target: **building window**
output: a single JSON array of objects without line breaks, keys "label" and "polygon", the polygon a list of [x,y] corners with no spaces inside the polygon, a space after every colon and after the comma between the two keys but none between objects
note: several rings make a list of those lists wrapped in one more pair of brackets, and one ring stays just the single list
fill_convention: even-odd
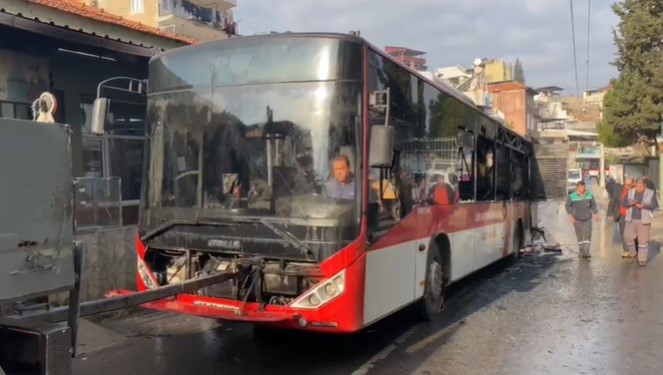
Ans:
[{"label": "building window", "polygon": [[107,135],[108,158],[107,163],[109,176],[116,176],[121,177],[122,201],[138,201],[140,197],[141,182],[142,176],[144,138],[133,136],[121,136]]},{"label": "building window", "polygon": [[[112,222],[103,225],[132,225],[137,223],[137,210],[141,187],[144,139],[144,105],[126,101],[117,100],[113,101],[109,113],[109,121],[106,125],[108,134],[101,136],[92,135],[90,131],[94,96],[83,96],[80,102],[81,124],[83,136],[82,158],[83,172],[79,183],[97,186],[104,186],[115,183],[114,179],[120,178],[119,192],[114,186],[111,195],[97,195],[98,199],[106,199],[108,204],[114,199],[121,197],[121,203],[111,202],[116,205],[121,204],[122,210],[113,213]],[[91,225],[80,213],[78,222],[80,226]],[[95,218],[94,225],[102,225]],[[121,221],[117,215],[122,215]],[[84,196],[80,199],[88,199]]]},{"label": "building window", "polygon": [[0,117],[4,118],[8,118],[26,120],[32,120],[30,105],[26,103],[12,102],[4,101],[0,101]]},{"label": "building window", "polygon": [[143,13],[144,11],[144,0],[131,0],[131,13],[136,13],[134,14]]},{"label": "building window", "polygon": [[102,139],[96,138],[91,138],[94,136],[84,136],[83,139],[82,154],[83,172],[83,176],[86,177],[100,178],[104,176],[103,169],[103,146]]},{"label": "building window", "polygon": [[174,2],[174,0],[161,0],[159,3],[159,16],[165,16],[173,14]]}]

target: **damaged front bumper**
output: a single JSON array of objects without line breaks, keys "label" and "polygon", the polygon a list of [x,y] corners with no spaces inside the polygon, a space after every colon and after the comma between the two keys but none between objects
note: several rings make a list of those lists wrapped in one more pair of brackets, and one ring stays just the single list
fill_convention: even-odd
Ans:
[{"label": "damaged front bumper", "polygon": [[[256,303],[244,303],[240,301],[224,300],[187,294],[182,294],[169,298],[145,303],[140,306],[160,311],[191,315],[209,318],[243,322],[280,324],[302,326],[302,314],[287,308],[268,306],[263,307]],[[127,296],[141,293],[128,290],[114,290],[106,293],[106,297]]]}]

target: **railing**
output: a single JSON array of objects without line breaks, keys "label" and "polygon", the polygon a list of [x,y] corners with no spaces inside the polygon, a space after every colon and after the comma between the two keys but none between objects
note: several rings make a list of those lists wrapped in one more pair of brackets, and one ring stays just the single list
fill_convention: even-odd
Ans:
[{"label": "railing", "polygon": [[121,178],[117,177],[81,177],[74,179],[74,226],[77,233],[85,232],[105,228],[119,227],[123,225],[122,218],[122,209]]}]

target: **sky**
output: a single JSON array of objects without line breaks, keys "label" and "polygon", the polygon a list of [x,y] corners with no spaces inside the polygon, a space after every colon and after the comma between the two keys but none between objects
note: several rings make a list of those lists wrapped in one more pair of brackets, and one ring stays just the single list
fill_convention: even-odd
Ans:
[{"label": "sky", "polygon": [[[533,88],[553,85],[562,87],[567,95],[576,94],[570,4],[565,0],[322,0],[238,0],[235,16],[241,36],[268,31],[317,32],[347,32],[360,29],[362,37],[378,47],[401,46],[427,52],[426,57],[429,70],[459,64],[469,68],[476,57],[500,58],[513,63],[517,57],[521,59],[527,84]],[[589,38],[589,89],[604,87],[618,72],[610,63],[615,59],[616,49],[614,45],[612,30],[618,24],[618,18],[611,10],[612,0],[572,0],[573,4],[578,72],[578,84],[580,92],[587,89],[587,59],[588,13],[590,29]]]}]

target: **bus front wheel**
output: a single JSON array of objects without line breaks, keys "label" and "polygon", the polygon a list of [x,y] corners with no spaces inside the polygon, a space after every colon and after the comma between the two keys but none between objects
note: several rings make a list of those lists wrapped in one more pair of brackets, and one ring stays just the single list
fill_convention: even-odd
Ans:
[{"label": "bus front wheel", "polygon": [[421,300],[417,303],[416,308],[417,315],[424,321],[431,321],[440,314],[444,307],[444,300],[445,292],[443,263],[439,247],[436,242],[431,242],[427,256],[426,280],[425,281],[424,294]]}]

